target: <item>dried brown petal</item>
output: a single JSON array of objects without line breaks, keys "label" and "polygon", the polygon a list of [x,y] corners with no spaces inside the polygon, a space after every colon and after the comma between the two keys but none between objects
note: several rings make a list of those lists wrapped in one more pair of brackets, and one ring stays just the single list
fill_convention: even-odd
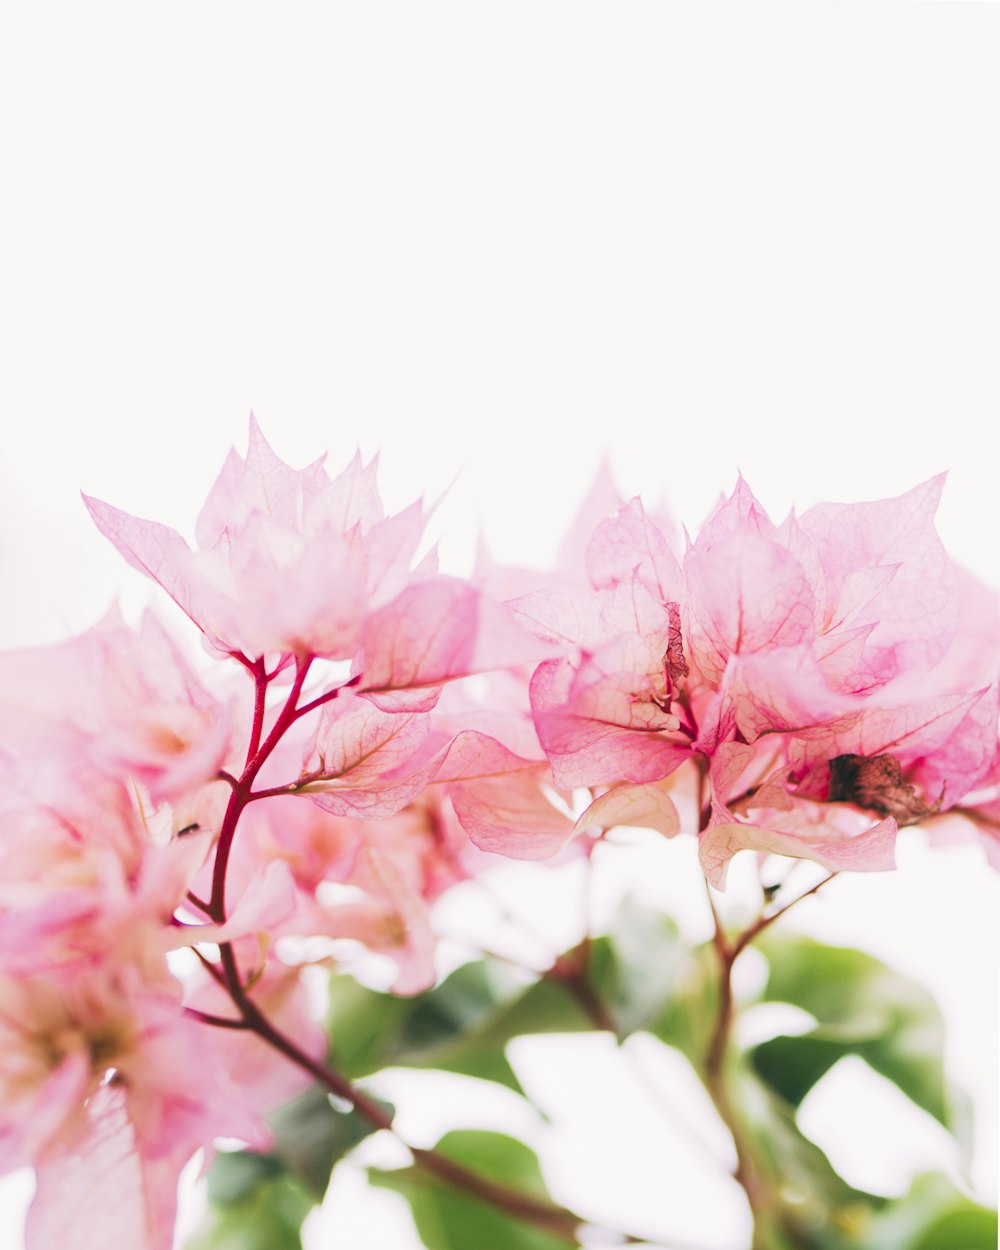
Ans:
[{"label": "dried brown petal", "polygon": [[665,605],[669,618],[668,648],[664,656],[664,663],[667,674],[673,687],[678,688],[689,675],[689,667],[684,656],[679,603],[668,601]]},{"label": "dried brown petal", "polygon": [[850,802],[883,815],[894,817],[899,824],[912,823],[930,814],[933,810],[904,779],[899,761],[889,753],[870,757],[853,754],[842,754],[830,760],[829,800]]}]

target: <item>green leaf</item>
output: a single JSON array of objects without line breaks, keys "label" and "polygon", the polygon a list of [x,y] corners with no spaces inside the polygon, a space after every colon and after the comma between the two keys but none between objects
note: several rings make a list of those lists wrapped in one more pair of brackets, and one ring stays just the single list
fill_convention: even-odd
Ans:
[{"label": "green leaf", "polygon": [[690,948],[678,947],[671,991],[660,1013],[648,1024],[648,1031],[661,1040],[681,1051],[699,1072],[702,1068],[719,1011],[719,963],[713,944],[709,942]]},{"label": "green leaf", "polygon": [[441,1069],[497,1082],[521,1093],[521,1087],[505,1055],[505,1042],[523,1033],[579,1031],[594,1027],[570,993],[562,986],[545,979],[528,983],[500,961],[482,960],[463,965],[438,986],[407,1000],[363,988],[347,976],[332,978],[328,1025],[332,1062],[337,1069],[352,1079],[393,1065]]},{"label": "green leaf", "polygon": [[591,944],[589,978],[602,1003],[616,1023],[618,1036],[622,1039],[637,1031],[649,1028],[662,1014],[675,989],[683,965],[682,948],[676,924],[668,917],[644,906],[627,896],[616,913],[606,937],[598,939]]},{"label": "green leaf", "polygon": [[506,1042],[519,1035],[544,1033],[594,1031],[598,1012],[610,1015],[621,1038],[652,1023],[662,1012],[677,973],[679,944],[676,928],[668,918],[626,900],[613,922],[611,932],[565,953],[551,973],[532,982],[499,960],[485,959],[463,965],[436,987],[408,999],[364,988],[347,975],[331,978],[328,1026],[332,1064],[348,1078],[360,1077],[393,1065],[441,1069],[492,1081],[524,1093],[505,1055]]},{"label": "green leaf", "polygon": [[259,1186],[265,1185],[287,1173],[283,1163],[272,1155],[244,1151],[222,1152],[214,1161],[208,1176],[208,1194],[211,1201],[219,1206],[237,1205],[250,1199]]},{"label": "green leaf", "polygon": [[239,1198],[211,1208],[202,1226],[187,1243],[187,1250],[301,1250],[300,1230],[303,1221],[314,1205],[313,1199],[294,1178],[287,1174],[261,1177]]},{"label": "green leaf", "polygon": [[869,1226],[858,1250],[996,1250],[998,1242],[997,1213],[981,1206],[958,1192],[948,1179],[939,1173],[917,1177],[907,1196],[887,1204],[885,1209]]},{"label": "green leaf", "polygon": [[313,1085],[305,1093],[269,1118],[275,1134],[275,1144],[271,1153],[286,1169],[300,1180],[316,1199],[321,1201],[327,1189],[331,1173],[336,1162],[373,1131],[373,1127],[356,1111],[341,1111],[334,1108],[326,1091],[320,1085]]},{"label": "green leaf", "polygon": [[299,1229],[306,1214],[324,1197],[334,1164],[373,1129],[357,1112],[336,1110],[324,1089],[317,1084],[269,1117],[276,1141],[269,1152],[236,1151],[219,1154],[208,1175],[208,1192],[211,1206],[204,1225],[189,1244],[189,1250],[243,1250],[300,1250]]},{"label": "green leaf", "polygon": [[745,1139],[752,1144],[754,1166],[769,1178],[769,1189],[782,1198],[780,1213],[784,1228],[795,1228],[797,1235],[816,1246],[841,1246],[847,1231],[862,1225],[885,1202],[881,1197],[853,1187],[836,1172],[825,1153],[802,1133],[795,1120],[794,1108],[753,1079],[752,1074],[746,1073],[741,1088],[742,1097],[741,1120]]},{"label": "green leaf", "polygon": [[944,1027],[940,1012],[929,991],[862,951],[827,946],[797,935],[770,934],[758,944],[768,958],[770,969],[764,1000],[788,1002],[814,1015],[818,1027],[797,1037],[776,1037],[755,1048],[752,1061],[762,1080],[796,1107],[823,1074],[846,1054],[858,1055],[948,1128],[954,1121],[943,1068]]},{"label": "green leaf", "polygon": [[[394,1171],[369,1169],[371,1183],[397,1191],[409,1201],[418,1232],[429,1250],[564,1250],[576,1240],[538,1227],[419,1168],[413,1167]],[[461,1164],[485,1178],[526,1196],[543,1201],[548,1197],[535,1154],[523,1143],[499,1133],[469,1130],[448,1133],[436,1146],[436,1152]]]}]

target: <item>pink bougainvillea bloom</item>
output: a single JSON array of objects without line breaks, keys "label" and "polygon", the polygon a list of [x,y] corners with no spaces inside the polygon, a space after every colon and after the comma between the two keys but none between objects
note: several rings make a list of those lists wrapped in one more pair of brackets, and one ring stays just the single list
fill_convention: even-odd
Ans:
[{"label": "pink bougainvillea bloom", "polygon": [[[932,524],[943,481],[939,476],[898,498],[863,504],[821,505],[775,526],[742,477],[677,560],[670,544],[636,499],[598,522],[585,551],[590,587],[532,591],[511,603],[516,614],[541,637],[574,646],[565,658],[546,661],[536,670],[531,687],[535,724],[558,785],[600,791],[595,807],[620,790],[659,782],[690,759],[708,767],[714,789],[710,825],[702,834],[702,857],[713,880],[721,882],[728,857],[743,847],[813,858],[829,865],[870,869],[890,867],[897,826],[925,819],[981,782],[996,749],[1000,623],[994,599],[949,562]],[[749,782],[754,798],[729,811],[719,772],[728,751],[750,751],[749,762],[769,758],[768,775]],[[854,759],[867,782],[861,787],[847,781]]]},{"label": "pink bougainvillea bloom", "polygon": [[158,582],[203,632],[212,648],[222,653],[315,655],[344,660],[354,653],[367,612],[392,599],[404,587],[424,526],[419,505],[393,517],[385,517],[374,484],[374,463],[363,467],[358,456],[337,478],[330,479],[319,460],[302,471],[293,470],[273,453],[252,416],[247,458],[231,453],[201,512],[196,528],[198,548],[193,551],[177,532],[161,524],[136,518],[100,501],[84,496],[94,521],[131,565]]},{"label": "pink bougainvillea bloom", "polygon": [[58,750],[82,757],[112,777],[127,776],[146,788],[154,802],[174,798],[215,777],[226,755],[233,732],[231,710],[207,691],[155,614],[146,611],[138,631],[133,631],[114,610],[94,628],[64,644],[0,653],[0,738],[11,750],[51,756]]},{"label": "pink bougainvillea bloom", "polygon": [[513,611],[542,637],[574,645],[576,658],[543,662],[536,671],[530,687],[536,730],[550,761],[557,785],[567,787],[628,781],[643,782],[664,778],[688,757],[690,740],[671,704],[679,673],[671,673],[668,657],[680,624],[675,607],[662,603],[637,575],[628,582],[597,591],[558,591],[528,595],[512,603]]},{"label": "pink bougainvillea bloom", "polygon": [[[70,1233],[65,1203],[91,1187],[120,1186],[124,1211],[95,1213],[98,1231],[118,1231],[126,1219],[130,1245],[158,1250],[171,1243],[178,1172],[195,1150],[219,1135],[234,1135],[263,1148],[270,1137],[224,1069],[202,1046],[204,1029],[183,1015],[178,991],[171,995],[150,992],[141,978],[120,966],[80,960],[42,978],[11,977],[0,973],[0,1086],[0,1166],[34,1163],[38,1173],[38,1190],[28,1223],[28,1250],[52,1245],[44,1238],[59,1227],[67,1234],[58,1244],[84,1246],[91,1230]],[[114,1099],[117,1148],[106,1151],[108,1124],[104,1117],[108,1099]]]}]

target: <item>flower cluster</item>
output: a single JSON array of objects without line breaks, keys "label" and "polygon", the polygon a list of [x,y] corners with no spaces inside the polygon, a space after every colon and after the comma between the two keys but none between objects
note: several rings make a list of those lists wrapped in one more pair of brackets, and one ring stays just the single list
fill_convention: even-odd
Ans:
[{"label": "flower cluster", "polygon": [[502,856],[538,860],[585,853],[608,828],[629,824],[676,836],[690,795],[705,876],[722,887],[729,859],[741,849],[812,859],[836,871],[892,868],[898,828],[918,821],[977,827],[998,861],[1000,770],[997,739],[1000,618],[995,598],[949,560],[932,526],[940,479],[879,504],[823,505],[774,525],[742,479],[682,553],[667,522],[597,484],[550,575],[495,568],[485,556],[471,580],[446,577],[421,549],[425,521],[419,504],[387,517],[370,466],[355,460],[333,479],[319,462],[299,472],[279,460],[252,421],[247,456],[230,455],[197,521],[195,551],[175,531],[87,499],[93,520],[129,563],[160,584],[200,631],[214,665],[195,664],[155,614],[133,629],[115,612],[72,642],[0,656],[0,1163],[36,1167],[39,1187],[28,1222],[30,1246],[109,1244],[169,1250],[179,1170],[219,1135],[267,1146],[266,1112],[294,1095],[305,1076],[262,1037],[295,1036],[300,1053],[320,1062],[326,1046],[299,979],[304,947],[281,938],[348,938],[394,960],[397,993],[421,991],[435,980],[432,904],[442,892]]}]

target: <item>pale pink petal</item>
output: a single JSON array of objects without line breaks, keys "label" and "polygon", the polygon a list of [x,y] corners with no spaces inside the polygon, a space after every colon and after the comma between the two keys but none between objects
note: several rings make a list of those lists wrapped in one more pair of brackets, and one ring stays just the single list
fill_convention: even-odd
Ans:
[{"label": "pale pink petal", "polygon": [[367,465],[363,464],[360,453],[356,453],[348,465],[329,485],[317,507],[321,507],[324,518],[334,525],[339,531],[346,533],[357,526],[366,531],[384,519],[384,512],[377,488],[377,476],[378,458],[374,457]]},{"label": "pale pink petal", "polygon": [[891,753],[906,767],[943,748],[973,707],[986,694],[983,689],[938,696],[907,703],[881,705],[870,699],[853,715],[811,728],[800,727],[789,747],[790,760],[798,768],[807,768],[840,755],[851,754],[868,757]]},{"label": "pale pink petal", "polygon": [[602,831],[618,826],[627,826],[651,829],[671,838],[680,832],[680,817],[668,791],[662,784],[622,784],[613,787],[593,801],[576,821],[573,833]]},{"label": "pale pink petal", "polygon": [[609,639],[608,625],[601,598],[588,590],[568,588],[533,592],[511,601],[507,605],[517,619],[540,638],[564,645],[579,645],[585,648],[595,648]]},{"label": "pale pink petal", "polygon": [[339,815],[388,815],[400,809],[424,787],[436,771],[441,758],[423,752],[431,728],[427,715],[385,712],[366,699],[348,695],[324,707],[313,747],[305,759],[304,777],[309,784],[296,786],[324,809]]},{"label": "pale pink petal", "polygon": [[256,934],[267,934],[295,914],[298,903],[298,897],[290,866],[283,860],[273,860],[267,864],[260,866],[254,874],[247,888],[234,906],[230,906],[228,919],[224,925],[194,926],[177,930],[175,937],[177,944],[233,942],[240,938]]},{"label": "pale pink petal", "polygon": [[696,747],[711,751],[717,741],[735,726],[747,741],[753,741],[763,734],[777,732],[810,733],[818,726],[835,724],[837,732],[854,723],[862,709],[860,701],[839,694],[830,688],[808,645],[781,648],[756,654],[731,656],[722,677],[718,693],[700,716],[701,735]]},{"label": "pale pink petal", "polygon": [[[856,625],[874,623],[870,646],[884,654],[884,666],[897,673],[915,664],[933,663],[947,651],[955,627],[956,615],[952,567],[932,523],[945,479],[941,474],[897,498],[856,504],[821,504],[800,517],[800,524],[816,545],[825,567],[832,618]],[[882,590],[872,596],[878,577],[885,577],[889,568],[894,571]],[[862,571],[874,568],[884,571],[867,574]]]},{"label": "pale pink petal", "polygon": [[17,1071],[19,1062],[28,1067],[31,1058],[16,1054],[16,1030],[4,1030],[3,1042],[5,1053],[0,1061],[0,1077],[5,1088],[5,1104],[0,1110],[0,1173],[37,1161],[44,1151],[66,1134],[78,1116],[91,1081],[90,1057],[81,1049],[70,1053],[51,1073],[40,1087],[31,1090],[29,1081],[23,1090],[18,1088]]},{"label": "pale pink petal", "polygon": [[422,503],[417,501],[402,512],[375,523],[366,536],[364,543],[368,568],[367,590],[374,606],[381,606],[401,591],[424,531],[425,519]]},{"label": "pale pink petal", "polygon": [[455,813],[474,844],[482,850],[514,858],[531,860],[548,858],[560,851],[573,833],[573,820],[554,806],[543,790],[537,773],[517,772],[509,775],[456,784],[451,788],[450,794]]},{"label": "pale pink petal", "polygon": [[210,549],[246,524],[254,512],[270,516],[274,521],[291,528],[297,524],[298,500],[303,476],[308,478],[323,462],[302,471],[295,470],[274,454],[252,413],[249,422],[248,450],[245,460],[234,451],[230,452],[198,518],[195,537],[201,549]]},{"label": "pale pink petal", "polygon": [[716,889],[724,889],[729,861],[738,851],[747,850],[813,860],[831,871],[887,871],[896,867],[894,853],[897,824],[891,816],[862,833],[837,840],[808,840],[805,829],[802,836],[757,825],[738,823],[724,823],[711,826],[699,839],[699,856],[706,878]]},{"label": "pale pink petal", "polygon": [[[539,666],[530,682],[533,710],[538,737],[549,759],[556,785],[563,788],[615,783],[620,781],[649,782],[668,776],[690,755],[688,744],[667,736],[677,729],[678,719],[647,701],[629,702],[628,689],[621,678],[609,678],[580,690],[574,687],[575,670],[565,661],[548,661]],[[627,704],[629,726],[614,719]],[[642,679],[630,678],[633,689],[642,689]]]},{"label": "pale pink petal", "polygon": [[703,551],[696,545],[685,557],[685,574],[688,584],[691,645],[695,660],[708,681],[718,682],[730,656],[795,645],[811,637],[814,629],[815,597],[801,564],[781,544],[752,533],[738,533]]},{"label": "pale pink petal", "polygon": [[535,661],[547,652],[518,625],[509,611],[463,582],[441,577],[410,585],[394,601],[371,616],[365,624],[353,672],[362,676],[360,690],[382,706],[387,706],[384,695],[411,691],[424,693],[448,681],[497,668],[505,668]]},{"label": "pale pink petal", "polygon": [[524,770],[537,770],[540,760],[521,758],[492,736],[473,730],[463,730],[454,737],[445,750],[440,764],[435,774],[435,784],[439,783],[505,775]]},{"label": "pale pink petal", "polygon": [[[278,1051],[262,1042],[256,1034],[204,1025],[201,1043],[229,1077],[244,1099],[260,1112],[266,1113],[289,1102],[301,1092],[312,1078]],[[327,1045],[325,1032],[310,1011],[309,997],[298,969],[286,966],[271,957],[252,987],[253,1000],[269,1021],[287,1036],[294,1038],[297,1046],[314,1059],[325,1060]],[[219,985],[206,974],[196,991],[188,998],[187,1005],[211,1014],[234,1017],[236,1013],[231,1000]]]},{"label": "pale pink petal", "polygon": [[620,509],[617,514],[602,521],[594,532],[586,553],[587,570],[593,585],[598,588],[611,587],[621,583],[630,583],[636,574],[646,586],[655,591],[660,601],[678,601],[684,598],[684,578],[677,560],[660,530],[647,516],[640,500],[636,497]]},{"label": "pale pink petal", "polygon": [[375,778],[404,764],[422,747],[430,732],[431,722],[425,714],[398,714],[383,711],[368,700],[346,692],[323,708],[312,746],[304,759],[304,772],[319,779],[333,781],[351,775],[353,780]]},{"label": "pale pink petal", "polygon": [[720,502],[699,532],[695,545],[701,551],[707,551],[737,534],[750,534],[770,538],[776,532],[775,527],[743,477],[739,475],[732,494]]},{"label": "pale pink petal", "polygon": [[202,606],[203,586],[194,566],[195,557],[182,537],[174,530],[159,523],[132,516],[110,505],[84,495],[83,499],[96,525],[131,566],[157,582],[220,651],[232,649],[211,629]]},{"label": "pale pink petal", "polygon": [[552,579],[571,584],[582,585],[586,583],[586,552],[592,532],[603,520],[617,511],[624,502],[615,484],[607,459],[603,459],[573,519],[557,552]]},{"label": "pale pink petal", "polygon": [[178,1176],[195,1145],[169,1152],[156,1159],[144,1158],[137,1147],[133,1125],[129,1119],[125,1091],[107,1084],[93,1094],[87,1108],[89,1130],[76,1146],[52,1154],[38,1165],[36,1194],[28,1214],[25,1232],[25,1250],[107,1250],[111,1247],[133,1250],[171,1250],[176,1214]]},{"label": "pale pink petal", "polygon": [[1000,684],[996,679],[975,698],[961,719],[940,745],[915,763],[915,779],[932,802],[940,802],[946,807],[951,806],[982,782],[996,755],[998,717],[1000,713]]},{"label": "pale pink petal", "polygon": [[391,856],[383,852],[376,842],[369,842],[359,857],[359,868],[355,879],[365,888],[383,897],[392,908],[393,926],[383,948],[399,965],[399,973],[392,987],[394,993],[407,995],[421,992],[434,983],[436,976],[434,961],[436,941],[430,922],[427,904]]}]

